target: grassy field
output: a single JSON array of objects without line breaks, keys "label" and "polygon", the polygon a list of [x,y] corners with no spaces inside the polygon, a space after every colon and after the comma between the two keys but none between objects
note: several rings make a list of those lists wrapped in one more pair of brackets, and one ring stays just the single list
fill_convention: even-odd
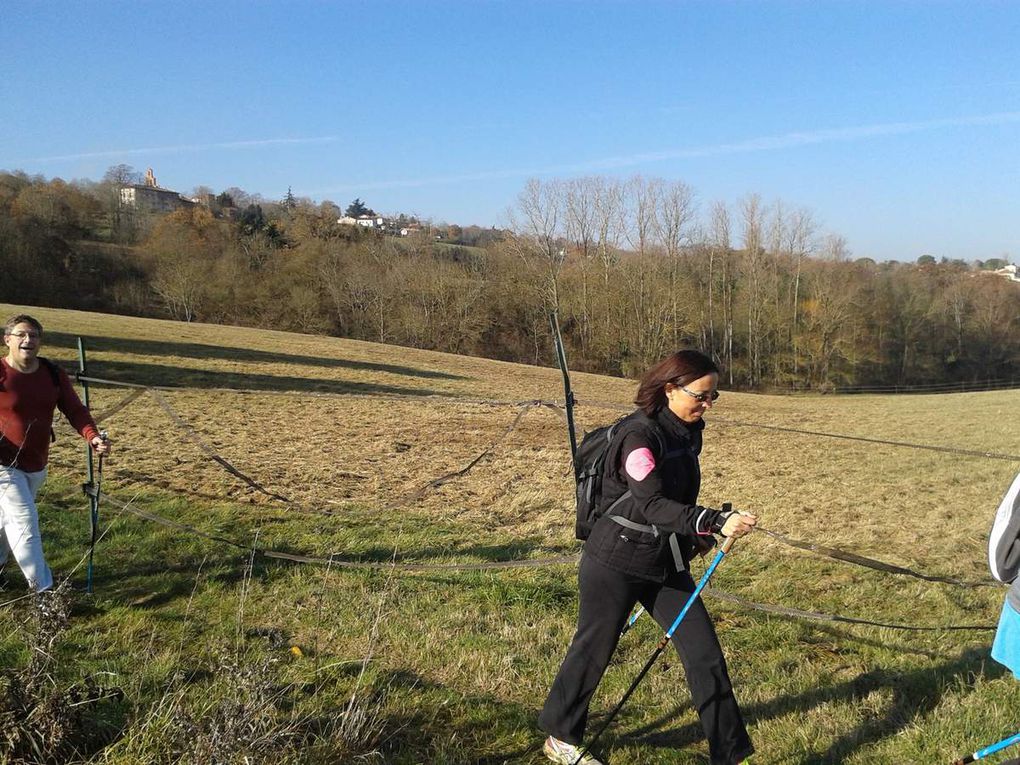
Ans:
[{"label": "grassy field", "polygon": [[[70,576],[69,616],[42,619],[30,598],[0,609],[0,651],[7,673],[1,760],[103,763],[230,762],[543,763],[535,717],[574,628],[576,571],[572,564],[488,571],[352,569],[341,562],[454,564],[574,555],[568,448],[562,414],[528,401],[563,399],[559,371],[332,338],[41,309],[32,310],[46,324],[45,355],[74,367],[76,334],[87,337],[91,376],[154,386],[207,447],[265,489],[261,492],[223,469],[148,393],[103,419],[131,390],[93,385],[92,408],[117,444],[104,472],[103,537],[96,551],[95,596],[80,593],[88,532],[82,443],[61,427],[40,503],[46,552],[59,579]],[[1020,455],[1020,390],[933,396],[762,396],[724,391],[706,430],[701,501],[753,510],[767,529],[938,575],[988,581],[984,544],[995,506],[1019,467],[1016,462],[766,429],[767,425],[919,444]],[[988,658],[991,631],[914,631],[785,619],[709,598],[761,763],[944,763],[1020,729],[1020,684]],[[795,550],[757,534],[739,543],[717,572],[714,586],[749,600],[891,623],[931,626],[995,624],[1004,592],[996,587],[962,588],[867,570]],[[668,654],[640,687],[599,747],[610,764],[709,762],[676,656]],[[646,618],[624,639],[592,707],[595,721],[617,701],[661,635]],[[580,429],[615,419],[633,394],[633,381],[578,374],[574,376]],[[251,554],[256,547],[334,560],[332,565],[298,564]],[[117,502],[218,537],[219,541],[138,517]],[[16,571],[1,596],[8,602],[25,593]],[[488,449],[470,471],[434,487],[429,482],[468,465]]]}]

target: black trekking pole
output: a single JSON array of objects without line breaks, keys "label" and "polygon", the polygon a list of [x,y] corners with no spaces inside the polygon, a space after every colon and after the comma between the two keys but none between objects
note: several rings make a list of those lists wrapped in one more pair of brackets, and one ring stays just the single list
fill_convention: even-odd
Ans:
[{"label": "black trekking pole", "polygon": [[[90,526],[90,542],[88,556],[86,579],[86,593],[93,593],[93,555],[98,532],[98,491],[95,481],[95,470],[92,445],[86,444],[88,480],[82,486],[83,491],[89,500]],[[84,339],[80,335],[77,339],[79,358],[79,371],[77,377],[83,388],[82,402],[87,410],[90,404],[88,381],[81,379],[86,376],[86,359]],[[102,463],[100,456],[100,470]]]},{"label": "black trekking pole", "polygon": [[658,644],[655,650],[620,701],[610,713],[597,732],[581,750],[573,765],[579,765],[586,754],[590,752],[595,743],[608,727],[671,640],[672,636],[707,583],[724,556],[733,545],[735,538],[731,536],[726,538],[717,554],[701,578],[693,592],[668,630]]},{"label": "black trekking pole", "polygon": [[[90,524],[90,538],[87,573],[86,591],[91,594],[93,590],[92,564],[95,548],[99,534],[99,511],[103,473],[104,454],[99,454],[98,465],[96,472],[96,480],[83,487],[90,500],[91,513]],[[108,438],[107,430],[100,430],[99,435],[104,443]]]},{"label": "black trekking pole", "polygon": [[554,310],[550,315],[550,319],[558,364],[562,374],[565,398],[565,407],[572,463],[576,479],[578,472],[578,466],[576,461],[577,443],[573,412],[575,400],[570,381],[557,314]]}]

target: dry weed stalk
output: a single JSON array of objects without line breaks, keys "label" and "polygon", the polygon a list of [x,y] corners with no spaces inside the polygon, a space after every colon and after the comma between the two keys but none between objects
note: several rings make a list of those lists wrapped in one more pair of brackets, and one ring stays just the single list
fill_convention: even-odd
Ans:
[{"label": "dry weed stalk", "polygon": [[33,596],[31,606],[31,616],[24,636],[31,655],[25,668],[4,671],[0,694],[0,761],[6,765],[48,765],[66,762],[91,750],[100,738],[88,715],[93,704],[105,699],[121,699],[121,690],[99,687],[91,678],[62,688],[55,676],[57,661],[55,648],[70,624],[70,590],[66,581],[56,588]]},{"label": "dry weed stalk", "polygon": [[[254,546],[240,584],[234,640],[212,654],[209,685],[201,689],[194,687],[195,676],[173,675],[155,707],[137,708],[137,717],[145,721],[127,736],[126,751],[147,762],[201,762],[210,765],[244,765],[346,761],[378,757],[375,747],[384,730],[377,697],[363,700],[358,693],[373,651],[372,647],[361,661],[361,670],[349,700],[340,708],[320,717],[294,713],[292,707],[299,686],[293,682],[279,682],[288,641],[281,629],[244,628],[245,618],[250,618],[254,560]],[[268,652],[247,642],[252,635],[268,639]],[[383,596],[372,631],[373,641],[377,636]],[[200,581],[197,577],[187,608],[188,615]],[[317,684],[312,695],[324,691],[324,684]]]}]

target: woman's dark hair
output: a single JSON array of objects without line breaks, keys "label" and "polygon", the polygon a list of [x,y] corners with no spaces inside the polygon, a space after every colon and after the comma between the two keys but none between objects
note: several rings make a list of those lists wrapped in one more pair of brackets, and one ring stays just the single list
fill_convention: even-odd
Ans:
[{"label": "woman's dark hair", "polygon": [[649,416],[653,416],[655,412],[667,405],[664,386],[669,382],[680,387],[711,373],[719,374],[719,368],[709,356],[697,350],[680,350],[667,357],[645,372],[640,382],[634,403]]}]

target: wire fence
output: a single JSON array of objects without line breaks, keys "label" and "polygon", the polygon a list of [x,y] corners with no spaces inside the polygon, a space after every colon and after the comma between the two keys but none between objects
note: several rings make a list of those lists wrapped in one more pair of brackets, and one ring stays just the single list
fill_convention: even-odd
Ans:
[{"label": "wire fence", "polygon": [[815,394],[929,394],[983,392],[1002,390],[1010,390],[1020,388],[1020,380],[1012,379],[966,380],[950,382],[926,383],[894,383],[875,385],[856,385],[820,387],[794,386],[770,386],[765,390],[760,392],[782,395]]},{"label": "wire fence", "polygon": [[[255,547],[139,508],[134,500],[127,503],[106,493],[105,498],[116,507],[141,519],[249,552],[265,559],[350,569],[381,570],[406,572],[479,571],[519,568],[534,568],[576,564],[581,553],[515,560],[451,563],[399,560],[385,562],[352,560],[337,552],[327,555],[286,551]],[[330,515],[339,513],[303,507],[286,496],[268,489],[225,459],[199,435],[198,431],[173,408],[162,393],[168,389],[83,377],[84,381],[113,386],[120,385],[137,389],[101,414],[108,418],[122,412],[145,393],[149,393],[175,426],[210,460],[231,476],[272,500],[293,509]],[[934,583],[966,588],[997,586],[990,582],[975,582],[921,572],[809,541],[798,540],[760,527],[763,533],[779,544],[848,564],[875,570],[886,575],[911,577]],[[426,481],[410,494],[382,508],[388,510],[419,499],[429,491],[468,475],[473,468],[497,449],[517,427],[527,413],[541,407],[563,414],[563,407],[557,402],[541,400],[521,401],[497,401],[482,399],[451,399],[443,396],[442,401],[517,407],[519,411],[511,423],[490,443],[462,468]],[[791,618],[861,625],[908,631],[993,630],[995,625],[956,625],[926,626],[888,623],[837,614],[828,614],[753,601],[709,587],[705,592],[712,597],[756,611]],[[876,439],[714,418],[731,425],[752,427],[949,453],[972,457],[1020,461],[1020,456],[932,445]],[[597,402],[595,406],[607,408],[623,408],[617,403]]]}]

